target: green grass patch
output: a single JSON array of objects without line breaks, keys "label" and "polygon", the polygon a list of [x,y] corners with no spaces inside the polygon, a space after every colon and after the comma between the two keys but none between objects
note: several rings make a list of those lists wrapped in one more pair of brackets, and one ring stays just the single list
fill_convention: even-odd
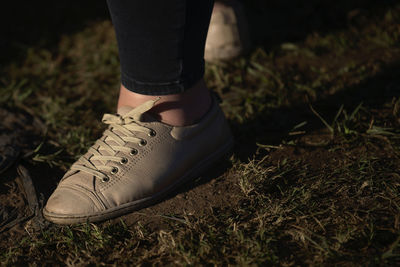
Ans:
[{"label": "green grass patch", "polygon": [[[228,169],[207,183],[199,185],[155,206],[110,222],[72,226],[42,225],[39,229],[28,222],[2,235],[0,260],[4,265],[35,264],[105,265],[110,264],[155,265],[283,265],[394,265],[400,263],[400,45],[400,7],[395,5],[385,5],[376,13],[355,8],[350,10],[343,4],[343,10],[348,16],[347,24],[319,29],[301,31],[301,37],[292,31],[285,32],[288,36],[276,45],[261,39],[249,55],[225,63],[207,64],[206,80],[210,88],[221,95],[223,109],[231,124],[236,138],[235,152]],[[111,23],[107,21],[95,21],[84,28],[61,36],[53,48],[35,45],[22,49],[25,55],[0,67],[0,105],[10,109],[23,110],[40,119],[47,129],[41,145],[25,161],[34,169],[43,169],[42,175],[32,170],[34,183],[45,184],[53,170],[65,171],[72,162],[90,146],[103,130],[100,121],[102,114],[115,111],[119,82],[119,66],[116,41]],[[311,4],[303,10],[306,15],[319,5]],[[200,201],[193,206],[190,201],[194,196]],[[248,1],[248,9],[254,8],[255,1]],[[321,17],[316,18],[325,26]]]}]

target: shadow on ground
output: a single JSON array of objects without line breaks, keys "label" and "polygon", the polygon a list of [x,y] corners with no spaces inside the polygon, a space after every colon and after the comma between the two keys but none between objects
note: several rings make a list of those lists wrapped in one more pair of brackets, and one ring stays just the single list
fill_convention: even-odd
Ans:
[{"label": "shadow on ground", "polygon": [[393,98],[400,96],[400,63],[396,63],[385,66],[382,72],[372,77],[353,87],[348,88],[344,88],[334,95],[329,95],[310,103],[304,103],[288,107],[269,110],[263,113],[258,113],[253,119],[249,120],[242,124],[237,124],[233,123],[232,127],[235,131],[237,142],[235,152],[240,159],[246,161],[256,153],[257,147],[256,143],[268,145],[278,145],[285,141],[289,141],[294,138],[288,135],[292,128],[302,122],[306,121],[307,125],[301,129],[309,133],[320,131],[327,128],[322,122],[311,110],[310,105],[329,123],[333,121],[335,116],[339,110],[341,105],[349,112],[353,111],[360,104],[369,110],[378,109],[382,109],[384,104],[393,100]]},{"label": "shadow on ground", "polygon": [[[295,41],[305,38],[308,34],[316,31],[325,33],[348,27],[350,23],[361,23],[364,17],[376,11],[380,14],[389,6],[394,5],[396,1],[335,1],[312,1],[308,2],[291,0],[266,2],[253,0],[245,2],[250,15],[250,22],[256,41],[264,44],[268,47],[285,42]],[[86,25],[89,21],[108,19],[105,1],[64,1],[43,1],[39,3],[26,1],[15,1],[4,6],[1,11],[5,12],[0,30],[4,37],[0,42],[0,62],[7,62],[23,56],[27,49],[32,46],[55,47],[61,35],[73,33]],[[176,214],[181,217],[187,214],[204,214],[209,209],[220,208],[235,204],[238,199],[236,195],[240,190],[226,171],[226,165],[216,168],[193,184],[188,184],[167,200],[144,210],[124,217],[130,225],[140,220],[153,224],[152,228],[157,228],[157,222],[162,222],[164,218],[160,219],[159,214]],[[318,118],[312,113],[308,104],[299,105],[271,110],[257,115],[243,124],[232,124],[237,141],[235,151],[236,156],[245,161],[255,155],[257,148],[256,143],[278,145],[284,140],[291,140],[287,133],[297,124],[307,120],[306,132],[320,131],[324,126]],[[352,88],[347,88],[334,95],[325,97],[311,104],[328,122],[332,120],[342,103],[346,110],[352,110],[361,103],[368,108],[380,107],[389,100],[400,95],[400,64],[387,65],[381,73]],[[56,167],[52,169],[43,164],[29,167],[38,193],[47,198],[56,186],[57,177],[61,179],[62,171]]]},{"label": "shadow on ground", "polygon": [[[188,183],[177,192],[169,196],[168,199],[146,209],[124,216],[123,220],[129,225],[135,225],[139,222],[153,230],[163,229],[172,221],[180,220],[189,214],[199,216],[206,214],[214,214],[240,204],[242,192],[238,184],[239,177],[232,171],[226,171],[232,165],[228,163],[217,165],[207,174],[200,178],[194,183]],[[281,108],[258,114],[254,119],[242,124],[232,124],[236,139],[235,156],[246,162],[254,157],[259,158],[267,152],[263,152],[261,156],[256,154],[258,148],[255,143],[278,145],[300,136],[292,137],[287,134],[299,122],[307,121],[304,137],[308,137],[310,142],[316,143],[333,141],[330,134],[319,118],[311,111],[308,103],[285,108]],[[366,110],[383,110],[383,104],[392,102],[393,97],[400,97],[400,64],[393,64],[388,66],[379,74],[354,87],[346,88],[335,94],[318,100],[310,104],[330,123],[343,103],[345,110],[353,111],[361,103]],[[316,166],[323,165],[331,160],[331,156],[323,146],[316,146],[299,142],[294,149],[288,149],[272,154],[270,161],[272,162],[281,160],[287,157],[296,158],[300,161]],[[266,194],[274,193],[275,187],[269,184],[270,188],[265,189]],[[393,122],[393,115],[389,112],[385,112],[386,116]],[[281,186],[281,188],[291,187],[290,183]],[[344,157],[338,152],[337,157]],[[161,214],[169,214],[172,216],[165,216]]]}]

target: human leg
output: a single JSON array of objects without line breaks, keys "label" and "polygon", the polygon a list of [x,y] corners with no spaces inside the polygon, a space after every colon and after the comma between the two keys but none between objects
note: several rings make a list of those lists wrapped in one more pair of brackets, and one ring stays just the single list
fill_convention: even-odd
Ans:
[{"label": "human leg", "polygon": [[204,72],[204,46],[213,4],[213,0],[193,0],[189,1],[177,0],[168,1],[158,0],[139,1],[119,0],[109,0],[108,3],[112,19],[115,26],[119,49],[121,65],[121,85],[118,106],[136,106],[157,96],[163,96],[151,112],[157,115],[161,121],[177,126],[189,125],[202,117],[208,109],[211,103],[208,89],[202,79]]},{"label": "human leg", "polygon": [[[204,51],[205,35],[197,36],[208,27],[203,27],[201,31],[196,31],[196,22],[191,30],[186,29],[189,18],[203,17],[194,6],[200,6],[207,1],[201,0],[175,1],[174,10],[181,10],[181,4],[185,3],[185,21],[181,18],[175,20],[181,23],[163,30],[176,30],[175,34],[165,39],[153,35],[159,31],[157,24],[152,24],[148,31],[136,29],[135,38],[120,39],[130,35],[119,28],[127,26],[123,23],[137,23],[130,25],[134,28],[143,26],[141,20],[122,22],[123,26],[118,26],[120,17],[130,13],[113,13],[120,51],[122,76],[122,84],[117,115],[106,114],[103,118],[103,122],[110,125],[103,135],[71,168],[65,175],[48,201],[43,213],[46,218],[56,223],[64,224],[100,221],[121,215],[142,208],[151,204],[177,189],[179,185],[196,177],[229,152],[233,143],[233,139],[223,114],[215,100],[210,95],[202,79],[204,72],[204,62],[201,55]],[[155,8],[168,8],[164,5],[155,6],[151,9],[142,1],[135,8],[141,7],[143,13],[153,12]],[[167,52],[152,42],[162,42],[170,39]],[[129,4],[127,0],[113,0],[108,3],[112,3]],[[140,46],[135,43],[138,37]],[[140,69],[140,64],[144,65],[144,69]],[[200,40],[201,46],[195,43]],[[163,13],[158,9],[157,14]],[[123,10],[123,5],[118,7]],[[142,57],[141,53],[148,56]]]}]

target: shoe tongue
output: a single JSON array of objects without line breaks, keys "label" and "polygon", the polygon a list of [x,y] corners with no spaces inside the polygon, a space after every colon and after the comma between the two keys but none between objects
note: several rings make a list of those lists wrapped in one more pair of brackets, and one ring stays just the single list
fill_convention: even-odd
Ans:
[{"label": "shoe tongue", "polygon": [[142,113],[141,120],[139,121],[148,123],[153,122],[159,122],[154,115],[149,113],[150,112],[147,112],[143,114]]}]

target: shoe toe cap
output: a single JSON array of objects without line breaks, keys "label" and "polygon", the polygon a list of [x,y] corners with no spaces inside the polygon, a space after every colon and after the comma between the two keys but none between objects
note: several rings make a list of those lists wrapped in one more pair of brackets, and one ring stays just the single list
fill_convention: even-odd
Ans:
[{"label": "shoe toe cap", "polygon": [[67,187],[58,187],[55,191],[49,198],[45,207],[45,211],[46,217],[57,216],[88,216],[96,212],[100,211],[98,202],[97,204],[88,194],[90,193],[81,192],[80,190]]}]

